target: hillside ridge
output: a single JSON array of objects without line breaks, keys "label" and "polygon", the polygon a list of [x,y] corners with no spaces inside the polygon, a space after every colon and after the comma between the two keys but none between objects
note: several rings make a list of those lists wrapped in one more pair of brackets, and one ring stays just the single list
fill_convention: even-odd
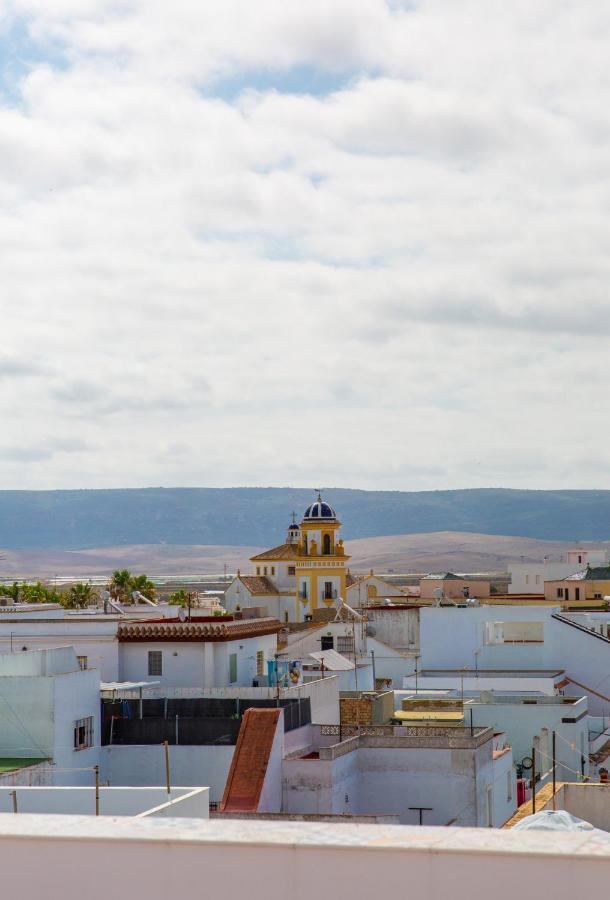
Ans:
[{"label": "hillside ridge", "polygon": [[[83,549],[138,544],[269,546],[281,540],[294,510],[299,517],[315,495],[313,490],[298,488],[138,488],[43,491],[0,491],[0,549]],[[538,491],[500,488],[407,492],[325,488],[322,493],[335,508],[344,525],[343,536],[347,540],[381,536],[428,533],[445,531],[526,537],[541,540],[590,541],[610,539],[610,490],[554,490]]]}]

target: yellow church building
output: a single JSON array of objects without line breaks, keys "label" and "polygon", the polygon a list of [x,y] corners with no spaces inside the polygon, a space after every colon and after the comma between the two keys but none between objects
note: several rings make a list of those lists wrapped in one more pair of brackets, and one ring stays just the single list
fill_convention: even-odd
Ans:
[{"label": "yellow church building", "polygon": [[317,608],[335,606],[340,598],[346,599],[348,572],[346,564],[349,559],[339,534],[341,526],[334,509],[318,494],[317,498],[306,510],[299,525],[294,516],[284,543],[251,558],[255,571],[252,575],[243,575],[239,572],[227,590],[225,596],[225,606],[229,612],[250,607],[266,607],[268,615],[276,617],[285,622],[305,621]]}]

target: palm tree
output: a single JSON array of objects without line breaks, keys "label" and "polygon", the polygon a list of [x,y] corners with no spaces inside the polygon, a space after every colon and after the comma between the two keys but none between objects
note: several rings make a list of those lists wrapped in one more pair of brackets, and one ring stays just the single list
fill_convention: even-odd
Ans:
[{"label": "palm tree", "polygon": [[136,576],[132,576],[131,581],[131,590],[139,592],[150,600],[154,600],[156,595],[156,588],[152,581],[144,574]]},{"label": "palm tree", "polygon": [[71,587],[66,596],[67,605],[73,608],[83,608],[94,603],[99,598],[97,593],[90,583],[74,583]]},{"label": "palm tree", "polygon": [[129,601],[132,588],[132,574],[126,569],[122,570],[116,570],[111,577],[108,587],[112,599],[121,602]]}]

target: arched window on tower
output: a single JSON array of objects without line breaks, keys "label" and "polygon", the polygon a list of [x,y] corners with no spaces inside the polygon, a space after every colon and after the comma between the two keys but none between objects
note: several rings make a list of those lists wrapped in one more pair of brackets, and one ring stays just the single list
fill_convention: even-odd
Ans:
[{"label": "arched window on tower", "polygon": [[324,534],[323,539],[323,555],[331,555],[332,551],[332,545],[331,538],[329,534]]}]

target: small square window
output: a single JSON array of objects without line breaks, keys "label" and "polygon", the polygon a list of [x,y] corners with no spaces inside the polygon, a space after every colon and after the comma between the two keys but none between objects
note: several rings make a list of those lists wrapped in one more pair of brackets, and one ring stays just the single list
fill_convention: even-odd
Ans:
[{"label": "small square window", "polygon": [[81,670],[87,670],[88,668],[88,657],[79,655],[77,658],[78,663]]},{"label": "small square window", "polygon": [[93,738],[94,722],[93,715],[82,719],[76,720],[74,724],[74,750],[80,750],[89,748],[93,746]]}]

